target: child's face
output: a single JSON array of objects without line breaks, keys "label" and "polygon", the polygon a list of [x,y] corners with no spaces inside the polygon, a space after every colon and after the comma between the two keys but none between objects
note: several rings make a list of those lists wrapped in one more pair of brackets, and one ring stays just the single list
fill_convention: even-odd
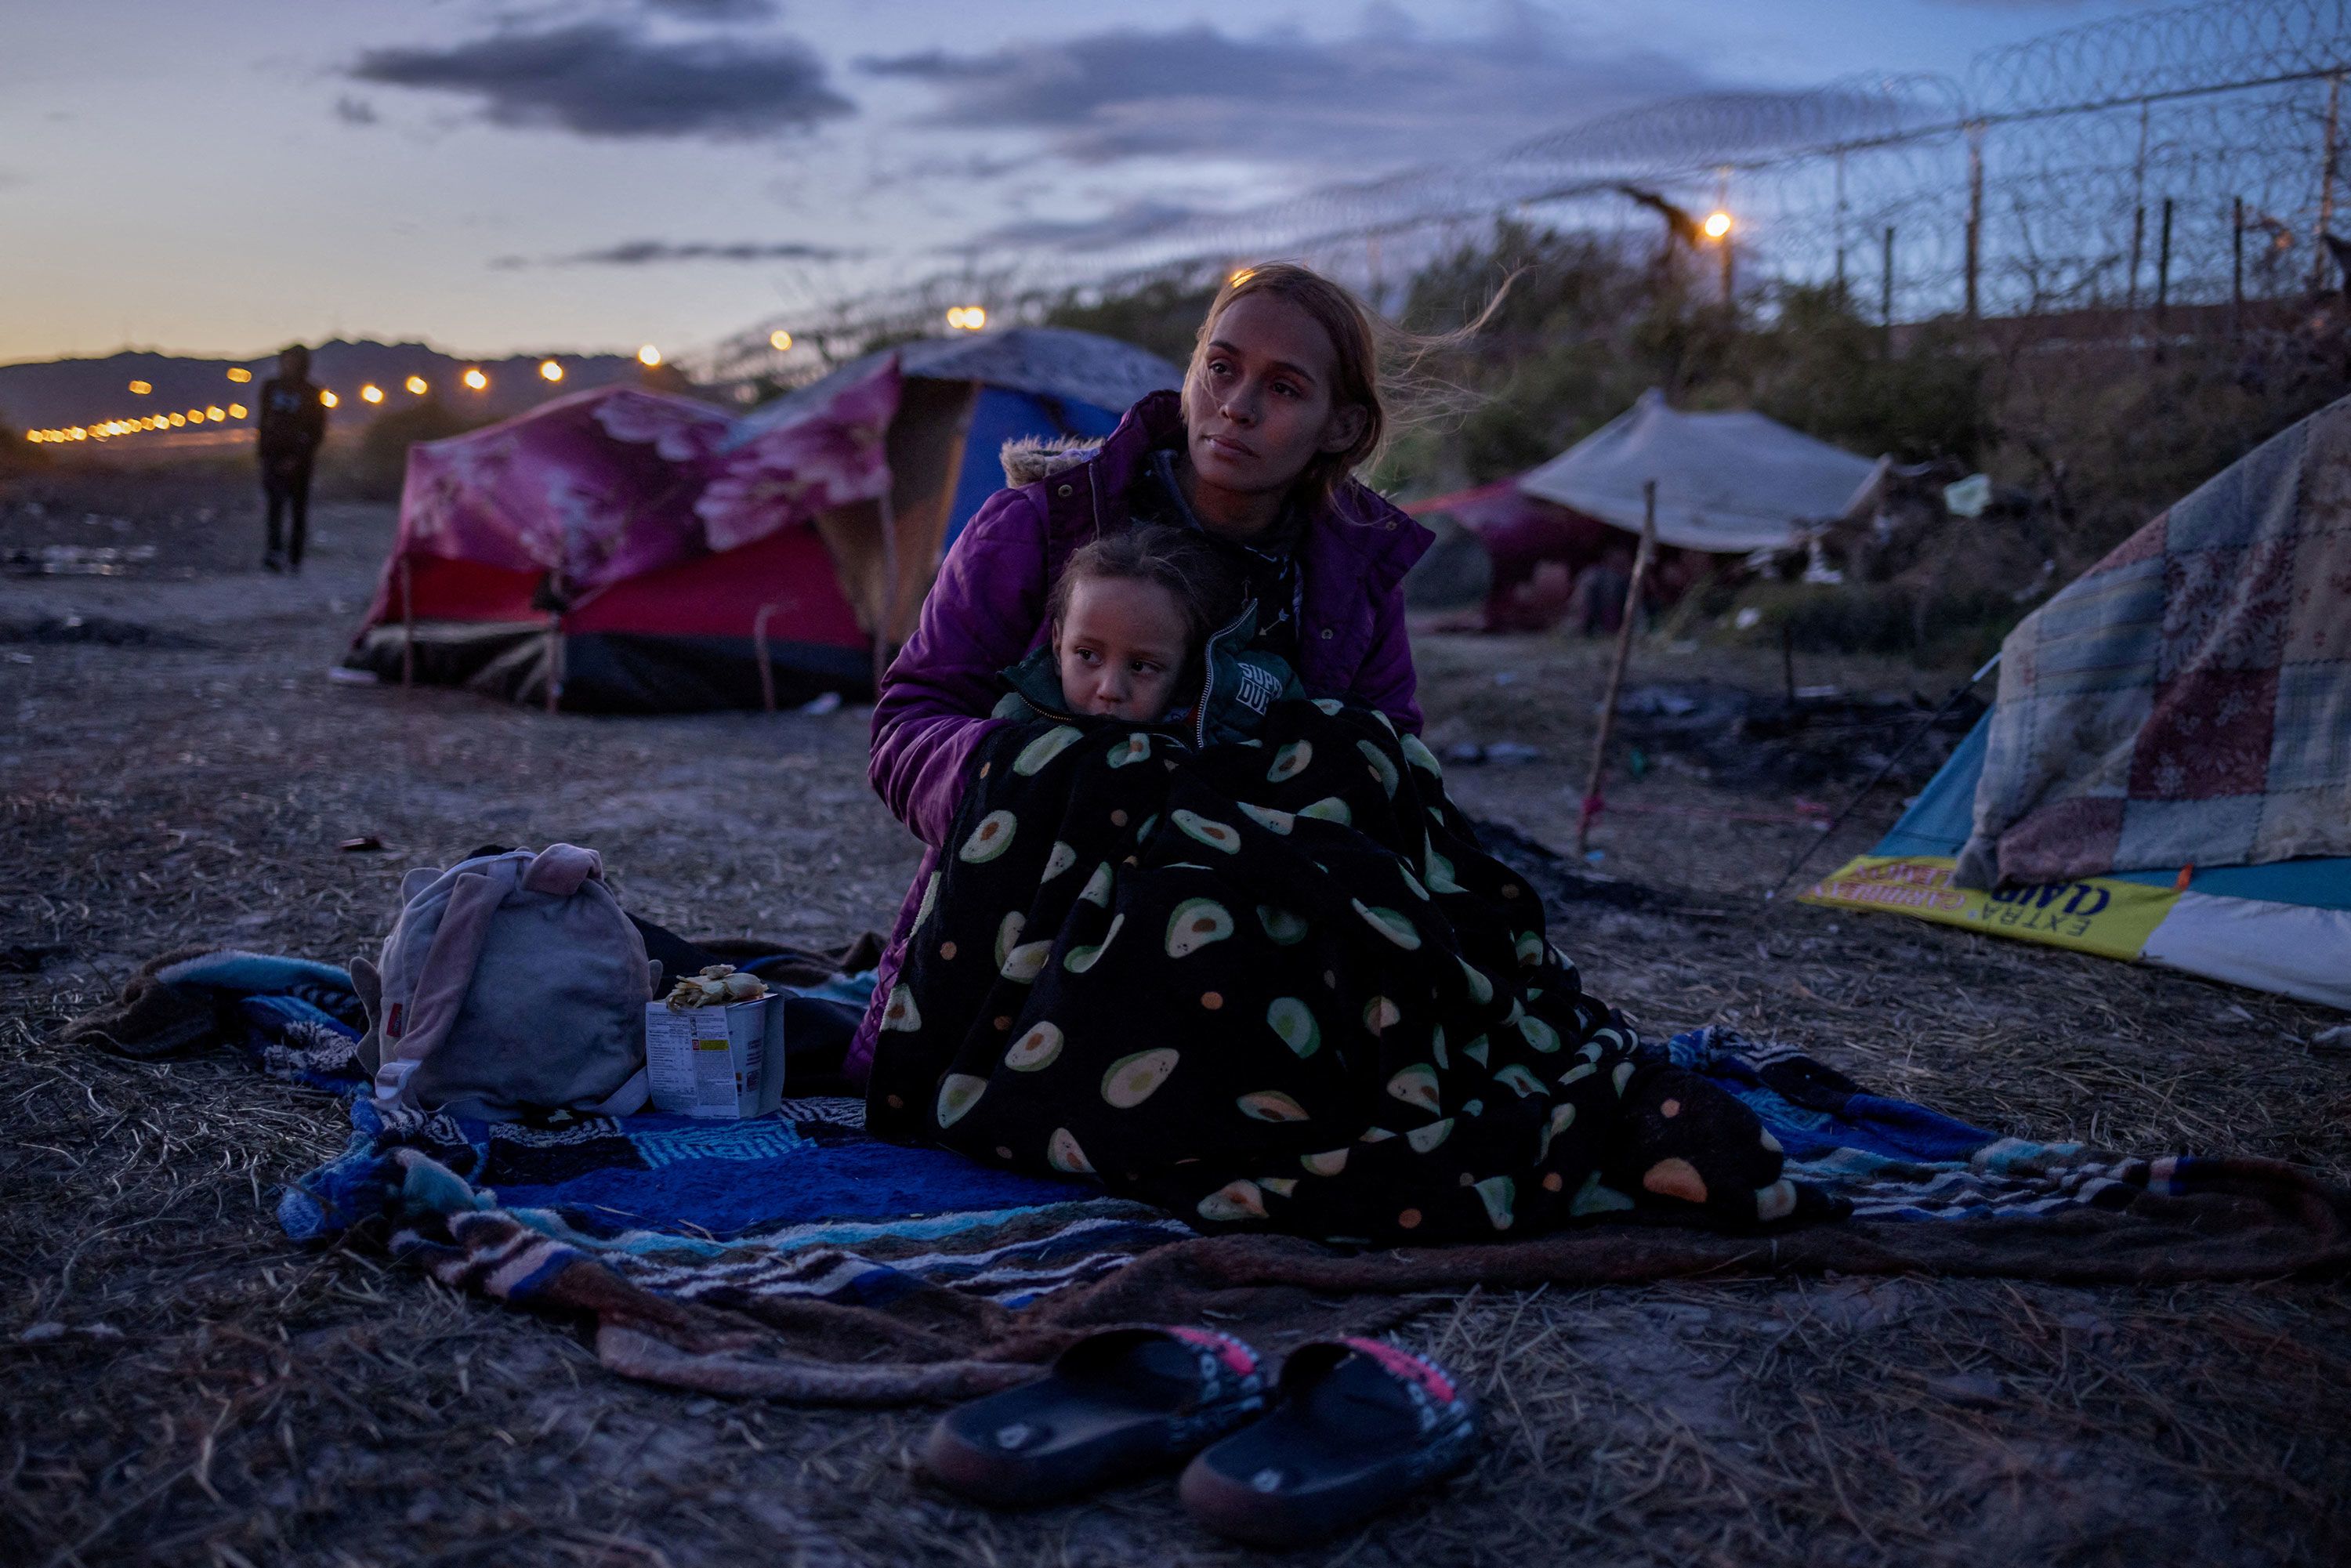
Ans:
[{"label": "child's face", "polygon": [[1088,579],[1074,584],[1053,643],[1064,701],[1074,713],[1154,722],[1162,718],[1175,704],[1188,648],[1186,617],[1173,592],[1156,583],[1123,579]]}]

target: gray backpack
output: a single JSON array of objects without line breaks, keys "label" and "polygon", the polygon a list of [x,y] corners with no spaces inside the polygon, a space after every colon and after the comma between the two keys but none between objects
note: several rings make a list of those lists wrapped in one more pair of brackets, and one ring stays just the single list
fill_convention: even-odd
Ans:
[{"label": "gray backpack", "polygon": [[622,1116],[642,1108],[647,1098],[643,1021],[655,976],[639,932],[605,884],[599,854],[560,842],[537,853],[520,850],[467,860],[445,871],[414,869],[402,880],[402,907],[375,964],[355,960],[351,976],[371,1023],[359,1054],[374,1077],[376,1104],[395,1125],[439,1110],[494,1119],[558,1110]]}]

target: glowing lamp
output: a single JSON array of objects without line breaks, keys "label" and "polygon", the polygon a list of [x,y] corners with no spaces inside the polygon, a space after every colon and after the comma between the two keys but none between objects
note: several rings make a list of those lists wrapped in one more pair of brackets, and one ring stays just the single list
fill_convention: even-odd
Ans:
[{"label": "glowing lamp", "polygon": [[143,380],[134,380],[129,382],[128,389],[131,393],[138,395],[145,395],[152,392],[152,383]]},{"label": "glowing lamp", "polygon": [[637,352],[636,357],[640,363],[648,368],[658,367],[662,362],[662,355],[657,347],[649,343],[641,346]]},{"label": "glowing lamp", "polygon": [[226,417],[225,411],[218,405],[210,405],[204,411],[204,417],[206,421],[214,423],[223,422]]},{"label": "glowing lamp", "polygon": [[241,367],[231,367],[226,371],[226,379],[232,382],[240,384],[251,382],[252,374],[250,370]]},{"label": "glowing lamp", "polygon": [[380,403],[383,401],[384,394],[381,388],[371,382],[362,386],[360,394],[362,400],[371,404]]},{"label": "glowing lamp", "polygon": [[1701,227],[1703,234],[1710,240],[1720,241],[1728,235],[1733,225],[1731,216],[1725,211],[1719,209],[1708,214],[1702,223]]},{"label": "glowing lamp", "polygon": [[242,420],[246,417],[248,412],[246,406],[239,402],[232,402],[227,409],[228,417],[232,420]]},{"label": "glowing lamp", "polygon": [[788,351],[793,345],[793,336],[787,330],[779,329],[771,332],[768,339],[771,348],[778,351]]},{"label": "glowing lamp", "polygon": [[477,367],[470,368],[464,372],[462,379],[465,385],[473,391],[479,392],[486,390],[488,384],[488,378],[483,371]]},{"label": "glowing lamp", "polygon": [[428,382],[420,375],[410,375],[403,383],[406,391],[412,394],[423,395],[428,389]]},{"label": "glowing lamp", "polygon": [[322,406],[330,409],[339,406],[340,399],[332,391],[321,390],[319,399]]},{"label": "glowing lamp", "polygon": [[550,382],[559,382],[564,377],[564,370],[557,361],[550,359],[542,361],[538,367],[538,372],[543,379]]},{"label": "glowing lamp", "polygon": [[950,308],[946,313],[946,323],[951,329],[975,331],[984,329],[987,314],[982,306],[973,305]]}]

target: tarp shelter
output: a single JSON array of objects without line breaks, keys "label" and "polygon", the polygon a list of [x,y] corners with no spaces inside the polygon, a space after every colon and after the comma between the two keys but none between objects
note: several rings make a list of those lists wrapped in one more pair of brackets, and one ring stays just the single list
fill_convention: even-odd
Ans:
[{"label": "tarp shelter", "polygon": [[1635,534],[1644,527],[1644,483],[1657,483],[1657,536],[1665,545],[1702,552],[1737,553],[1796,547],[1818,527],[1873,506],[1888,465],[1853,455],[1752,412],[1681,413],[1669,407],[1659,391],[1643,392],[1630,410],[1517,482],[1525,492]]},{"label": "tarp shelter", "polygon": [[2219,979],[2351,1009],[2351,399],[2295,424],[2157,518],[2021,623],[2004,643],[1998,703],[1882,842],[1804,894],[1808,902],[1898,913],[2120,958],[2139,958]]},{"label": "tarp shelter", "polygon": [[828,533],[844,587],[868,632],[888,617],[887,639],[894,644],[908,636],[942,556],[986,499],[1005,484],[999,455],[1007,441],[1034,436],[1108,435],[1130,404],[1150,392],[1180,385],[1177,368],[1142,349],[1095,334],[1065,329],[1017,328],[913,342],[860,359],[745,417],[736,441],[755,442],[762,430],[799,418],[894,356],[905,384],[891,436],[891,529],[880,528],[878,516],[844,519]]},{"label": "tarp shelter", "polygon": [[1088,333],[1026,329],[914,343],[865,357],[741,419],[690,400],[621,387],[575,394],[484,430],[411,448],[399,533],[379,590],[344,664],[387,679],[460,684],[523,702],[545,702],[552,682],[563,707],[586,711],[670,711],[796,702],[823,691],[870,690],[878,627],[903,641],[947,544],[1002,479],[997,452],[1009,437],[1108,432],[1126,404],[1094,403],[1176,384],[1176,371],[1155,357]]},{"label": "tarp shelter", "polygon": [[[1507,479],[1406,505],[1406,511],[1425,520],[1448,517],[1464,530],[1491,568],[1485,573],[1483,629],[1489,631],[1542,630],[1556,622],[1568,597],[1564,580],[1554,592],[1541,592],[1538,578],[1546,563],[1556,563],[1566,580],[1598,560],[1610,549],[1622,547],[1622,536],[1598,520],[1520,490],[1515,481]],[[1453,576],[1462,575],[1458,564],[1439,559],[1428,565],[1431,571],[1450,568]],[[1409,577],[1405,587],[1409,599],[1416,584]]]}]

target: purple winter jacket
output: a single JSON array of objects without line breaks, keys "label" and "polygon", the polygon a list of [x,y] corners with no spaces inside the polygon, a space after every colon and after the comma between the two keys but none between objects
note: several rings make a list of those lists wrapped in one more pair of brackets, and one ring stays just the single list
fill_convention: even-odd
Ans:
[{"label": "purple winter jacket", "polygon": [[[886,672],[873,714],[869,779],[893,814],[928,846],[879,967],[876,989],[844,1065],[852,1082],[869,1074],[883,1009],[894,983],[922,893],[954,821],[977,747],[1003,721],[987,717],[1002,694],[1000,673],[1048,640],[1046,599],[1073,550],[1100,535],[1128,527],[1127,494],[1153,450],[1177,439],[1182,426],[1178,393],[1162,391],[1134,404],[1097,452],[1037,482],[999,491],[985,503],[948,551],[913,634]],[[1378,495],[1351,480],[1310,517],[1298,549],[1301,587],[1299,677],[1309,695],[1345,697],[1381,709],[1407,730],[1421,728],[1400,583],[1433,539],[1427,530]]]}]

